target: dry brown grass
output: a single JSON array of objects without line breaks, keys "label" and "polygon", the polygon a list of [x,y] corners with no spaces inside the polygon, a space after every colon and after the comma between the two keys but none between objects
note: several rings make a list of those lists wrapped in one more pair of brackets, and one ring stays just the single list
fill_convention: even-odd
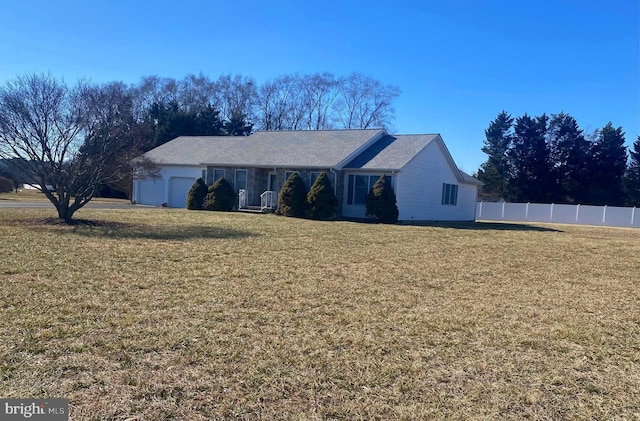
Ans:
[{"label": "dry brown grass", "polygon": [[[0,202],[12,202],[35,203],[45,203],[49,202],[46,196],[40,191],[32,189],[20,189],[18,192],[0,193]],[[124,203],[122,204],[130,203],[130,201],[124,199],[102,198],[93,198],[90,203]]]},{"label": "dry brown grass", "polygon": [[466,224],[421,227],[309,221],[273,216],[157,209],[111,210],[80,210],[78,217],[102,221],[98,226],[49,225],[41,222],[52,210],[13,210],[0,210],[0,397],[65,397],[71,400],[72,419],[203,419],[379,420],[459,419],[640,419],[640,309],[638,298],[640,271],[640,230],[553,225]]}]

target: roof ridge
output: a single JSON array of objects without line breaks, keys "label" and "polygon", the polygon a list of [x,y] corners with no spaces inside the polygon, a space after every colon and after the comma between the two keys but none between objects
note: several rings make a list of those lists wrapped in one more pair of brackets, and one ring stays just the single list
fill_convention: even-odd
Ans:
[{"label": "roof ridge", "polygon": [[302,132],[330,132],[345,131],[343,132],[352,131],[377,131],[386,130],[383,128],[368,128],[346,129],[296,129],[288,130],[290,129],[284,130],[258,130],[251,134],[260,133],[281,133]]}]

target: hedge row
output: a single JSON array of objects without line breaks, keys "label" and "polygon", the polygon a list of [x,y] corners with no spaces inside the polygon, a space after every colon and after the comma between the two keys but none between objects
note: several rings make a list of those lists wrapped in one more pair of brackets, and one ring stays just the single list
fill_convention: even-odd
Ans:
[{"label": "hedge row", "polygon": [[237,200],[237,196],[229,182],[223,177],[215,181],[208,189],[202,178],[198,178],[188,193],[186,207],[191,210],[198,210],[227,211],[232,210]]},{"label": "hedge row", "polygon": [[[304,183],[297,173],[293,173],[286,181],[279,193],[278,202],[278,213],[285,216],[294,217],[305,217],[313,219],[329,219],[335,216],[340,205],[326,173],[322,172],[316,179],[308,193]],[[186,208],[194,210],[231,211],[237,202],[237,195],[228,181],[223,177],[215,181],[208,189],[201,177],[194,184],[188,194]],[[395,223],[398,219],[398,211],[395,194],[387,177],[383,174],[376,182],[366,198],[366,215],[372,217],[378,222]]]}]

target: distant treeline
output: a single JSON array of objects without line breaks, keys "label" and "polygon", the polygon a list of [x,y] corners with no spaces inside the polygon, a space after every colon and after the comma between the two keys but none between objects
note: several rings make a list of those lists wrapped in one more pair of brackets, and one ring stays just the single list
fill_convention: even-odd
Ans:
[{"label": "distant treeline", "polygon": [[[189,75],[180,80],[155,76],[144,76],[139,83],[130,85],[117,81],[94,85],[83,80],[71,87],[49,75],[32,74],[19,77],[0,87],[0,160],[4,159],[0,174],[18,183],[45,180],[46,184],[66,185],[72,182],[52,170],[57,169],[68,171],[71,163],[83,162],[84,168],[73,175],[86,187],[79,193],[89,198],[95,195],[130,195],[132,187],[132,159],[178,136],[246,136],[257,130],[297,130],[390,128],[394,119],[393,101],[400,95],[400,89],[360,73],[340,77],[327,72],[312,74],[287,74],[258,84],[253,78],[239,75],[224,75],[215,80],[203,75]],[[149,163],[144,170],[150,173],[158,170]],[[137,168],[143,168],[142,161],[138,160]],[[55,132],[55,127],[67,127]]]},{"label": "distant treeline", "polygon": [[333,129],[361,129],[375,127],[389,128],[393,124],[394,116],[393,101],[401,94],[398,87],[383,83],[367,75],[356,73],[341,77],[326,72],[313,74],[287,74],[258,84],[253,78],[239,75],[224,75],[215,80],[203,75],[189,75],[181,80],[151,76],[144,77],[138,84],[130,87],[142,120],[151,121],[154,134],[154,147],[180,135],[247,135],[256,130],[310,130]]},{"label": "distant treeline", "polygon": [[549,116],[545,114],[534,117],[525,114],[515,119],[504,110],[493,120],[485,131],[486,138],[482,151],[488,155],[487,161],[480,166],[477,176],[484,184],[481,195],[487,198],[502,198],[511,202],[525,202],[640,206],[640,135],[628,151],[625,145],[625,134],[622,127],[614,127],[612,123],[590,133],[585,133],[572,116],[564,112]]}]

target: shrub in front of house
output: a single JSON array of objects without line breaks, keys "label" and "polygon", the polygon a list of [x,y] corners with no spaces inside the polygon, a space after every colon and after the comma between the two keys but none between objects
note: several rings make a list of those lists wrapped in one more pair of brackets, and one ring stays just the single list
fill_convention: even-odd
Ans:
[{"label": "shrub in front of house", "polygon": [[186,208],[190,210],[202,210],[204,205],[204,201],[208,191],[208,189],[203,179],[202,178],[198,178],[189,191],[187,197]]},{"label": "shrub in front of house", "polygon": [[2,176],[0,176],[0,193],[3,193],[12,192],[14,187],[14,184],[12,180]]},{"label": "shrub in front of house", "polygon": [[396,197],[392,187],[388,179],[383,174],[376,182],[371,190],[368,194],[365,201],[366,209],[366,215],[375,218],[376,221],[386,223],[394,223],[398,221],[399,212],[397,206]]},{"label": "shrub in front of house", "polygon": [[307,189],[304,183],[297,173],[293,173],[286,181],[280,191],[278,199],[278,213],[285,216],[302,217],[305,215],[306,209]]},{"label": "shrub in front of house", "polygon": [[209,188],[205,200],[205,209],[215,211],[230,211],[237,203],[237,196],[233,188],[227,180],[223,177],[221,177],[212,184]]},{"label": "shrub in front of house", "polygon": [[338,200],[335,194],[328,177],[325,172],[322,172],[316,179],[309,192],[307,195],[307,209],[306,213],[308,218],[315,219],[327,219],[332,217],[336,214],[339,204]]}]

